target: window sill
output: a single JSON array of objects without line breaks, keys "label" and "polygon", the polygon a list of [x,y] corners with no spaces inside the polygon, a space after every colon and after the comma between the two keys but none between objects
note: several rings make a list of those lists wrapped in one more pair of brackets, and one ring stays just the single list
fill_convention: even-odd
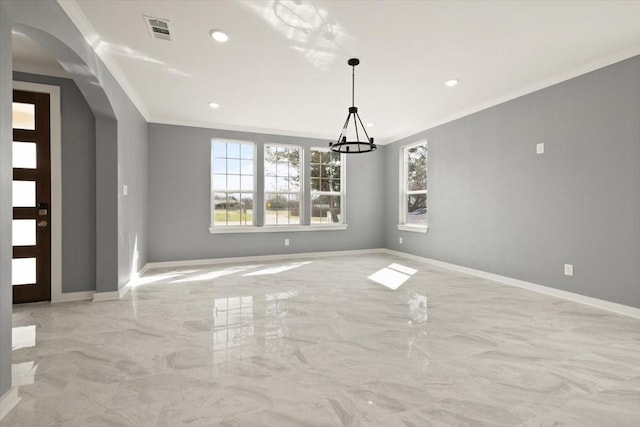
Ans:
[{"label": "window sill", "polygon": [[398,230],[403,231],[421,233],[426,233],[428,229],[428,226],[411,225],[403,224],[398,224],[397,227]]},{"label": "window sill", "polygon": [[302,225],[285,226],[287,225],[277,226],[264,226],[260,227],[256,226],[242,226],[220,227],[210,227],[209,230],[211,234],[224,234],[247,233],[257,233],[280,232],[284,233],[291,232],[327,231],[333,231],[346,230],[348,226],[347,224],[333,224],[329,225],[310,225],[306,226]]}]

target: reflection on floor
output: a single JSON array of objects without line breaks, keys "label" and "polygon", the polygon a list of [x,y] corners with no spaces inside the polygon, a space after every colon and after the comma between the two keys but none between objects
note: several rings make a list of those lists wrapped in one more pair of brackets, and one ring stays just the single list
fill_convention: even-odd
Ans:
[{"label": "reflection on floor", "polygon": [[636,425],[640,417],[640,321],[585,306],[384,254],[315,258],[304,262],[274,262],[194,267],[150,271],[121,301],[16,306],[14,314],[13,379],[21,401],[2,421],[2,427],[36,426],[367,426],[532,425],[621,426]]}]

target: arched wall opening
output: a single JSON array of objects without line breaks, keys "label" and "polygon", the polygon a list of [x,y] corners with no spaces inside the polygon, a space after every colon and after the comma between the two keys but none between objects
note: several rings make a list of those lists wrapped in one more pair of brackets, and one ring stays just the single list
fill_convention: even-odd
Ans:
[{"label": "arched wall opening", "polygon": [[[95,116],[95,201],[95,242],[96,255],[95,292],[117,294],[118,289],[125,284],[136,267],[132,265],[135,258],[141,266],[146,262],[146,165],[147,123],[88,43],[57,2],[2,1],[0,8],[0,397],[11,389],[12,297],[11,274],[12,244],[11,238],[12,216],[12,102],[13,80],[11,35],[13,30],[22,33],[50,52],[74,81]],[[119,190],[124,182],[128,184],[130,196],[125,198]],[[136,240],[138,254],[133,254]]]},{"label": "arched wall opening", "polygon": [[93,289],[98,292],[117,291],[118,277],[117,239],[118,229],[118,184],[117,180],[118,160],[118,124],[114,110],[98,76],[85,60],[58,38],[40,29],[27,25],[14,23],[11,30],[24,35],[41,46],[55,58],[73,81],[84,97],[95,118],[95,225],[95,273]]},{"label": "arched wall opening", "polygon": [[[50,279],[51,301],[56,302],[92,298],[96,286],[96,118],[85,98],[75,83],[49,52],[27,36],[14,29],[12,33],[13,77],[14,90],[49,94],[50,103],[50,179],[51,199],[48,212],[48,226],[44,229],[50,232]],[[22,237],[27,236],[31,229],[22,229]],[[21,238],[14,235],[12,241]],[[21,230],[14,228],[14,234]],[[43,288],[49,287],[44,283]]]}]

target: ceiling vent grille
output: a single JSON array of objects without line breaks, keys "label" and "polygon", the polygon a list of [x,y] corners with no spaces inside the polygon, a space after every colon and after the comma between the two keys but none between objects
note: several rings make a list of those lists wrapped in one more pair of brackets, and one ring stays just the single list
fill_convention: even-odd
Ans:
[{"label": "ceiling vent grille", "polygon": [[152,38],[168,41],[172,41],[172,36],[168,20],[146,16],[144,16],[149,31]]}]

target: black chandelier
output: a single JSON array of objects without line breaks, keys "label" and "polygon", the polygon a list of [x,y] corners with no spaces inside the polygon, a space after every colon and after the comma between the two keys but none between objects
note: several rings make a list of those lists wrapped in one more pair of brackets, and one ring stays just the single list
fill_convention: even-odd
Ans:
[{"label": "black chandelier", "polygon": [[[355,105],[354,98],[355,74],[355,68],[360,62],[358,58],[352,58],[348,60],[348,65],[352,67],[352,105],[348,110],[349,112],[337,142],[329,142],[330,150],[334,152],[351,154],[356,153],[364,153],[373,151],[377,149],[376,145],[373,137],[369,137],[358,113],[358,109]],[[347,141],[347,133],[350,121],[353,115],[353,127],[355,131],[355,140]],[[360,140],[361,135],[363,135],[363,141]],[[360,127],[361,131],[357,128]]]}]

